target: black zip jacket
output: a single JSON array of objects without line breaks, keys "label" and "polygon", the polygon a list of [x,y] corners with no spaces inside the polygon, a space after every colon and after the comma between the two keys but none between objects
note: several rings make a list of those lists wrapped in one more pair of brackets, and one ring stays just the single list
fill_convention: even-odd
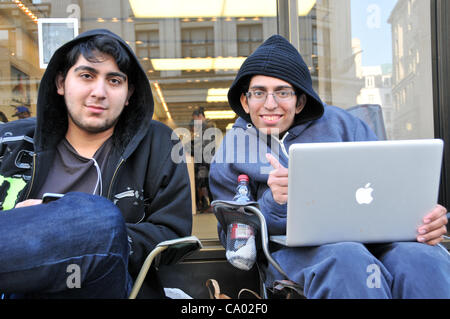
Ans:
[{"label": "black zip jacket", "polygon": [[[40,84],[37,103],[37,117],[15,121],[0,125],[0,205],[3,210],[11,209],[18,202],[35,197],[44,182],[53,162],[56,146],[65,135],[67,128],[67,114],[63,98],[57,94],[55,83],[56,75],[67,51],[79,40],[98,34],[108,34],[118,39],[128,51],[137,70],[133,73],[135,89],[116,126],[113,136],[113,146],[105,169],[102,173],[103,195],[115,203],[120,209],[126,222],[131,246],[129,271],[134,279],[148,254],[160,241],[191,235],[192,225],[191,197],[189,177],[185,163],[176,163],[171,159],[172,148],[180,142],[168,127],[152,119],[154,104],[149,82],[137,59],[132,51],[123,40],[107,30],[92,30],[82,34],[56,51],[48,65]],[[153,269],[151,270],[139,297],[162,297],[163,291]]]}]

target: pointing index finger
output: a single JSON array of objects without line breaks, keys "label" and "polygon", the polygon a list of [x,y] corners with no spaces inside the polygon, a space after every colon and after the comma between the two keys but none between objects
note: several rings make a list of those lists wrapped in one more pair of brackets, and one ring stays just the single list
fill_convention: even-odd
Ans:
[{"label": "pointing index finger", "polygon": [[281,165],[279,162],[272,154],[268,153],[267,152],[266,157],[267,159],[271,165],[274,169],[278,169]]}]

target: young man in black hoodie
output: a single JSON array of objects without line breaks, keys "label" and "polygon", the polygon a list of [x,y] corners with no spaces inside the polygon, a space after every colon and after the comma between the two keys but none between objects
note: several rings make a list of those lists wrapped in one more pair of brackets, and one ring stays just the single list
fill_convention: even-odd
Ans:
[{"label": "young man in black hoodie", "polygon": [[[128,296],[132,283],[149,252],[161,241],[190,235],[192,223],[190,185],[186,164],[171,161],[172,147],[178,143],[168,127],[152,119],[154,105],[149,82],[134,53],[120,37],[106,30],[89,30],[64,45],[55,52],[42,78],[38,95],[36,118],[15,121],[2,126],[0,130],[0,202],[2,210],[0,219],[0,292],[29,297],[123,298]],[[152,269],[140,297],[162,297],[164,292]],[[48,192],[66,194],[62,198],[47,204],[42,204],[42,196]]]}]

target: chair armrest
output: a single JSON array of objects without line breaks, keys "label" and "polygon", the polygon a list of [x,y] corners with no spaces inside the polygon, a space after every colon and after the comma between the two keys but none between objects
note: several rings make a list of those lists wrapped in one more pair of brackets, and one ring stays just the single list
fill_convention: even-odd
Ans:
[{"label": "chair armrest", "polygon": [[189,236],[166,241],[159,243],[148,255],[143,264],[131,291],[129,299],[135,299],[144,281],[148,271],[153,262],[157,265],[169,265],[178,263],[192,253],[202,248],[202,245],[199,239],[195,236]]}]

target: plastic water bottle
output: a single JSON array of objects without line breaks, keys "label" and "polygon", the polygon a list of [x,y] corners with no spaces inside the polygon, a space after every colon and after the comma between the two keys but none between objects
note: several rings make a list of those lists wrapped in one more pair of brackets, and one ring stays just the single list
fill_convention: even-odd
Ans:
[{"label": "plastic water bottle", "polygon": [[242,174],[238,176],[238,185],[236,189],[236,194],[233,200],[241,204],[245,204],[250,201],[249,192],[249,178],[246,174]]},{"label": "plastic water bottle", "polygon": [[[239,269],[246,270],[250,270],[253,266],[256,260],[256,253],[255,232],[253,227],[249,225],[241,223],[233,223],[228,225],[227,233],[226,254],[227,260],[234,266]],[[238,180],[238,185],[236,191],[236,195],[233,200],[241,204],[245,204],[250,201],[248,184],[249,180],[248,175],[239,175]]]}]

